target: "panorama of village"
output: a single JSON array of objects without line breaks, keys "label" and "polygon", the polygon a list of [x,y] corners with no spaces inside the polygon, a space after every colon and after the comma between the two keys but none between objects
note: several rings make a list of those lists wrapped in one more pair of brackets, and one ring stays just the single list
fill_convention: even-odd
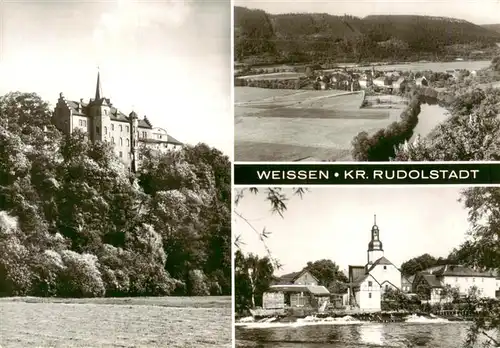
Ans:
[{"label": "panorama of village", "polygon": [[[451,133],[473,133],[471,125],[457,125],[455,117],[470,116],[470,110],[497,106],[500,83],[500,33],[491,28],[449,18],[398,16],[370,16],[363,18],[312,13],[271,14],[255,9],[236,7],[235,12],[235,66],[234,70],[235,156],[236,161],[376,161],[399,160],[464,160],[478,159],[480,150],[465,154],[460,152],[459,139],[448,151],[445,145],[446,129],[456,128]],[[256,29],[260,19],[264,29]],[[429,34],[424,43],[425,29]],[[437,36],[435,43],[431,35]]]}]

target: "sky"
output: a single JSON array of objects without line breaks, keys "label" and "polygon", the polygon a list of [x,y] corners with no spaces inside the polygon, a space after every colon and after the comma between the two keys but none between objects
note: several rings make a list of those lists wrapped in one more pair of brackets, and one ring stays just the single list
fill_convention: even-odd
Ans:
[{"label": "sky", "polygon": [[80,1],[76,0],[42,1],[2,0],[0,4],[0,95],[13,91],[36,92],[54,106],[61,91],[68,100],[87,100],[94,97],[98,67],[100,72],[103,94],[121,111],[128,115],[133,109],[141,117],[146,115],[153,125],[165,128],[174,138],[189,144],[205,142],[232,156],[233,142],[233,123],[231,111],[231,9],[229,0],[193,1],[172,0],[140,1],[123,0],[113,1]]},{"label": "sky", "polygon": [[[258,231],[266,230],[272,232],[266,243],[272,254],[284,267],[275,273],[279,275],[299,271],[310,261],[329,259],[337,263],[341,270],[347,270],[348,265],[365,265],[367,261],[367,250],[375,215],[386,257],[399,268],[403,262],[426,253],[436,257],[445,257],[465,240],[468,229],[467,212],[459,200],[461,188],[453,187],[312,187],[302,198],[295,196],[291,197],[292,189],[283,189],[284,193],[291,198],[283,218],[271,212],[263,191],[255,196],[247,192],[235,208]],[[267,255],[264,246],[255,233],[242,218],[235,216],[233,220],[233,237],[239,236],[243,243],[240,247],[244,253],[253,253],[263,257]]]},{"label": "sky", "polygon": [[493,24],[500,23],[500,0],[440,0],[436,1],[432,0],[386,0],[382,1],[372,0],[335,0],[327,1],[309,0],[293,1],[275,0],[271,1],[245,0],[234,0],[235,6],[240,6],[257,9],[261,9],[273,14],[292,13],[326,13],[334,15],[342,15],[347,14],[362,17],[369,15],[382,14],[409,14],[450,17],[467,20],[476,24]]}]

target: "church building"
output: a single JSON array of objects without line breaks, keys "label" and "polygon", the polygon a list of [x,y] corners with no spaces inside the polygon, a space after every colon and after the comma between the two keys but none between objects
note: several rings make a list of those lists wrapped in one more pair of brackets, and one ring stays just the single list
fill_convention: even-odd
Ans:
[{"label": "church building", "polygon": [[140,159],[139,148],[141,144],[159,151],[174,150],[180,148],[183,144],[168,134],[166,130],[153,126],[146,116],[141,118],[133,111],[127,115],[123,113],[111,103],[110,99],[103,96],[99,72],[97,78],[95,97],[86,102],[82,99],[75,101],[67,100],[61,92],[53,114],[52,121],[57,128],[64,133],[71,134],[74,130],[79,129],[86,133],[92,142],[103,141],[111,143],[115,153],[125,165],[130,172],[135,172],[139,165]]},{"label": "church building", "polygon": [[363,266],[349,266],[349,278],[348,301],[350,306],[365,311],[380,311],[383,292],[390,288],[397,290],[402,290],[402,275],[400,270],[390,261],[384,255],[383,245],[380,239],[380,233],[379,228],[376,223],[376,217],[375,215],[374,224],[371,230],[371,239],[368,245],[367,254],[367,263]]}]

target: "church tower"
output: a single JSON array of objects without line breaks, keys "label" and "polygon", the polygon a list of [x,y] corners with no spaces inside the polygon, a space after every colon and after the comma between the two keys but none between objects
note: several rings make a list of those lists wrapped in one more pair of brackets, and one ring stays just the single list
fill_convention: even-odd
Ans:
[{"label": "church tower", "polygon": [[375,261],[384,256],[383,246],[382,243],[379,238],[379,229],[376,223],[376,215],[374,215],[374,224],[371,231],[371,239],[368,245],[368,252],[367,250],[368,258],[368,265],[372,265]]},{"label": "church tower", "polygon": [[111,105],[109,99],[103,98],[99,71],[97,77],[97,82],[96,87],[95,98],[90,100],[89,107],[89,115],[91,118],[93,123],[93,127],[91,135],[93,141],[101,141],[108,140],[110,134],[111,128],[111,124],[110,113]]}]

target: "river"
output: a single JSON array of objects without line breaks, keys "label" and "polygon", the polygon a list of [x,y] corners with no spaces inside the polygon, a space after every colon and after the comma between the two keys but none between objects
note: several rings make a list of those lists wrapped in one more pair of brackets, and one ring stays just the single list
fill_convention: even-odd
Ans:
[{"label": "river", "polygon": [[307,348],[318,348],[322,347],[341,348],[396,347],[460,348],[468,333],[469,323],[463,322],[452,322],[442,319],[418,319],[400,323],[363,323],[355,321],[348,322],[332,321],[328,322],[276,324],[270,323],[253,323],[242,325],[237,324],[236,331],[236,347],[245,348],[249,347],[270,348],[296,348],[300,347]]},{"label": "river", "polygon": [[437,104],[432,104],[420,103],[421,110],[418,116],[418,123],[414,130],[413,135],[410,141],[412,141],[420,134],[421,138],[428,136],[431,131],[436,128],[437,125],[445,121],[449,117],[448,111],[444,108]]}]

